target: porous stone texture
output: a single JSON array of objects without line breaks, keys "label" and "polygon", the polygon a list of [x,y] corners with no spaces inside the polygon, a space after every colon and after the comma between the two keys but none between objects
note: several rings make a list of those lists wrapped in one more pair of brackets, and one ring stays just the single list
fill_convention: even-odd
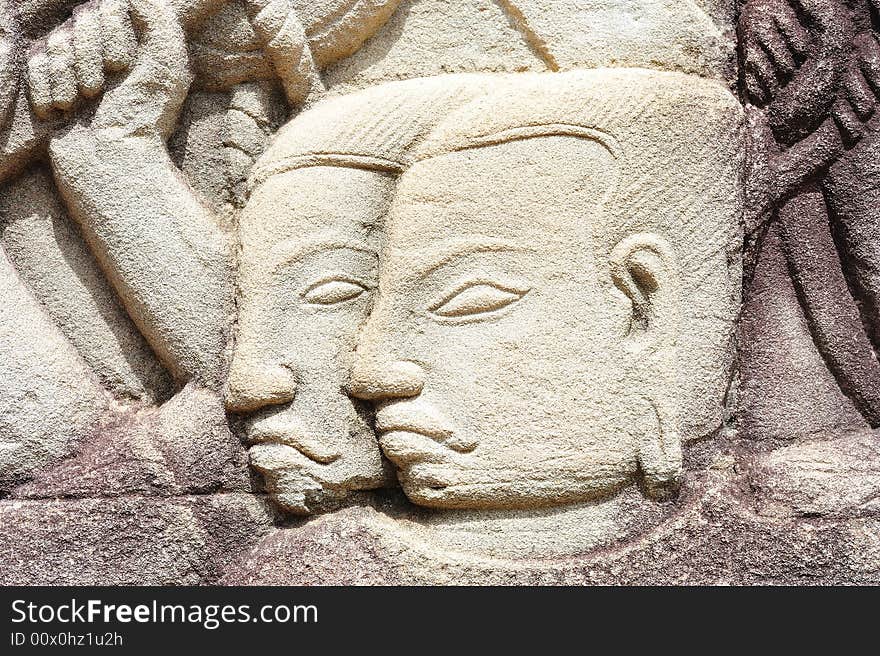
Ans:
[{"label": "porous stone texture", "polygon": [[[849,518],[815,516],[771,520],[756,513],[743,489],[748,483],[734,473],[733,459],[693,483],[699,488],[679,499],[676,513],[637,539],[563,558],[525,556],[513,557],[486,556],[473,541],[438,550],[438,538],[397,521],[393,526],[384,511],[362,506],[322,517],[299,529],[277,529],[265,535],[247,558],[226,573],[220,581],[227,584],[268,585],[312,584],[429,585],[647,585],[660,583],[683,585],[744,585],[876,584],[879,577],[877,559],[880,554],[877,515]],[[515,533],[508,536],[507,546],[517,544]],[[533,538],[539,532],[532,526],[528,537]]]},{"label": "porous stone texture", "polygon": [[213,494],[159,499],[137,495],[80,499],[0,500],[0,514],[3,518],[0,551],[10,566],[4,568],[4,585],[107,585],[196,585],[217,581],[228,566],[255,545],[271,526],[271,516],[260,499],[251,494],[230,495]]},{"label": "porous stone texture", "polygon": [[880,584],[880,212],[876,92],[880,87],[876,3],[797,0],[0,0],[0,584]]}]

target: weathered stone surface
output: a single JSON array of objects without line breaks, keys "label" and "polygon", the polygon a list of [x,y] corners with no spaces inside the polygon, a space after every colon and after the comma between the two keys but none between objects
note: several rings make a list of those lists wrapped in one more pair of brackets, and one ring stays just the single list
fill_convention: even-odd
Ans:
[{"label": "weathered stone surface", "polygon": [[40,467],[72,453],[79,443],[86,438],[110,406],[109,399],[92,372],[33,297],[14,269],[4,250],[0,247],[0,295],[5,300],[0,306],[0,353],[3,374],[0,378],[0,479],[5,486],[27,477]]},{"label": "weathered stone surface", "polygon": [[250,490],[244,454],[239,442],[229,430],[220,400],[212,393],[188,387],[159,409],[123,413],[105,422],[75,455],[34,474],[34,479],[11,490],[11,497],[38,499],[111,497],[134,494],[167,496]]},{"label": "weathered stone surface", "polygon": [[250,547],[272,525],[264,504],[252,495],[205,495],[164,500],[134,496],[115,499],[100,498],[48,501],[0,500],[0,552],[6,564],[0,576],[3,585],[41,584],[48,585],[75,585],[120,584],[137,585],[200,584],[216,580],[224,569]]},{"label": "weathered stone surface", "polygon": [[24,175],[5,191],[0,209],[5,218],[2,230],[4,247],[17,272],[52,319],[107,388],[118,395],[154,403],[169,393],[170,381],[146,343],[118,302],[75,226],[71,225],[53,190],[50,176],[43,171],[32,171]]},{"label": "weathered stone surface", "polygon": [[768,516],[850,517],[876,514],[880,508],[880,473],[878,469],[878,439],[875,431],[861,431],[843,434],[839,437],[828,436],[824,439],[805,441],[763,455],[756,460],[752,483],[756,490],[759,513]]},{"label": "weathered stone surface", "polygon": [[[777,0],[752,0],[745,5],[740,22],[745,84],[750,101],[763,111],[752,115],[753,159],[749,189],[749,231],[754,231],[753,251],[748,257],[761,259],[746,298],[758,299],[764,286],[771,283],[777,299],[768,303],[758,300],[748,305],[743,324],[764,327],[764,313],[775,304],[804,317],[808,332],[833,381],[822,372],[785,381],[787,362],[760,357],[759,352],[788,352],[802,348],[804,329],[793,326],[800,319],[791,319],[771,335],[759,329],[748,335],[745,356],[759,355],[743,368],[745,390],[777,390],[796,403],[820,390],[819,409],[800,419],[787,408],[764,407],[760,391],[743,409],[756,430],[746,431],[759,439],[767,426],[783,426],[791,415],[801,433],[836,425],[858,425],[848,416],[851,403],[871,427],[880,423],[880,366],[877,356],[877,247],[876,150],[878,124],[875,111],[878,70],[872,64],[880,52],[868,5],[809,1],[802,7]],[[783,253],[788,273],[773,273],[776,248]],[[796,291],[800,312],[782,298]],[[834,385],[845,395],[848,401],[834,401]]]},{"label": "weathered stone surface", "polygon": [[389,584],[880,583],[880,359],[880,168],[878,154],[880,59],[875,3],[785,0],[0,0],[0,584]]},{"label": "weathered stone surface", "polygon": [[738,337],[741,384],[738,389],[740,408],[738,415],[743,437],[759,440],[789,440],[813,434],[837,434],[840,430],[865,427],[866,423],[849,399],[844,395],[815,345],[803,310],[798,300],[779,241],[778,228],[770,227],[760,244],[757,264],[744,299],[741,320],[738,327]]},{"label": "weathered stone surface", "polygon": [[633,539],[578,556],[522,559],[479,556],[472,543],[463,551],[440,551],[417,525],[393,519],[370,507],[359,507],[315,519],[303,527],[277,529],[267,534],[240,563],[226,572],[222,583],[277,585],[297,583],[328,584],[490,584],[515,585],[654,584],[660,582],[685,585],[770,584],[876,584],[880,578],[880,546],[876,513],[855,518],[825,517],[769,519],[756,513],[746,479],[735,471],[732,456],[721,456],[684,494],[675,512]]}]

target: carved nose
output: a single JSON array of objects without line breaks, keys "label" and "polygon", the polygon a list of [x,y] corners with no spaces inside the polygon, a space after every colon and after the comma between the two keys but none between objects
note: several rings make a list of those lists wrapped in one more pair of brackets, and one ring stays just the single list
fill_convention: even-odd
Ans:
[{"label": "carved nose", "polygon": [[425,380],[425,373],[421,366],[411,361],[399,361],[381,362],[358,358],[353,369],[349,385],[349,391],[353,396],[365,400],[376,400],[417,396],[422,390]]},{"label": "carved nose", "polygon": [[278,365],[259,366],[239,365],[234,361],[228,377],[225,403],[227,411],[234,413],[246,413],[255,411],[267,406],[287,403],[293,400],[296,390],[296,379],[291,369]]}]

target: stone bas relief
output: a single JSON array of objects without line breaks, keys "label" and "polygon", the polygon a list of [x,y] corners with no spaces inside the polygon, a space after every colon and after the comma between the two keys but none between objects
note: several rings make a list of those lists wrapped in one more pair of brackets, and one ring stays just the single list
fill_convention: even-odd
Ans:
[{"label": "stone bas relief", "polygon": [[811,1],[377,0],[306,2],[284,0],[37,0],[0,4],[0,151],[3,307],[0,337],[0,549],[16,567],[0,569],[4,583],[765,583],[877,581],[878,452],[875,432],[874,228],[870,156],[878,83],[873,3]]},{"label": "stone bas relief", "polygon": [[[732,350],[730,343],[740,272],[727,266],[737,248],[739,107],[724,89],[677,75],[624,70],[496,77],[474,76],[396,83],[314,106],[287,125],[256,167],[254,192],[242,215],[240,320],[228,384],[227,409],[245,416],[252,465],[267,474],[278,499],[291,510],[305,511],[323,495],[382,486],[389,481],[379,450],[395,466],[403,490],[412,502],[434,508],[514,508],[579,501],[606,494],[638,478],[651,496],[669,496],[680,482],[680,439],[698,437],[719,427]],[[711,105],[717,114],[705,131],[670,144],[669,119],[695,103]],[[673,173],[657,185],[626,189],[624,180],[652,166],[641,146],[648,141]],[[732,161],[700,156],[720,147],[733,149]],[[689,204],[672,222],[663,212],[665,205]],[[378,445],[363,417],[373,408]],[[696,253],[671,246],[686,234]],[[700,199],[690,202],[680,185],[701,178],[688,190]],[[380,118],[381,134],[374,134],[364,118]],[[333,183],[314,193],[314,176]],[[400,131],[396,139],[383,133],[389,123]],[[630,91],[651,84],[651,93]]]},{"label": "stone bas relief", "polygon": [[[807,508],[865,511],[873,506],[876,492],[872,458],[855,455],[872,440],[878,423],[877,312],[875,300],[877,247],[872,155],[876,129],[877,3],[754,2],[747,4],[741,19],[746,92],[756,109],[754,144],[757,153],[748,231],[750,244],[741,335],[741,433],[749,439],[786,446],[759,459],[759,469],[771,472],[761,484],[769,498],[761,501],[775,512],[809,512]],[[789,467],[779,467],[782,452],[793,460]]]}]

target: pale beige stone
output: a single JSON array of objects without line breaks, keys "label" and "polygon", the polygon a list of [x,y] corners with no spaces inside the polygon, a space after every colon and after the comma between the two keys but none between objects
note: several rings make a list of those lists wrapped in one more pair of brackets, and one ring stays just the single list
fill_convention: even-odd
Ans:
[{"label": "pale beige stone", "polygon": [[322,68],[357,52],[368,37],[376,33],[399,7],[401,0],[311,0],[291,0],[291,4],[303,23],[316,61]]},{"label": "pale beige stone", "polygon": [[[305,513],[326,494],[343,497],[348,489],[380,486],[385,478],[382,460],[365,416],[344,393],[345,368],[359,326],[369,309],[368,298],[359,285],[374,285],[379,234],[376,228],[384,211],[391,182],[383,173],[319,165],[275,175],[253,194],[242,218],[242,259],[241,294],[236,350],[228,382],[227,408],[238,413],[247,413],[246,434],[251,443],[250,463],[267,477],[268,489],[285,508]],[[339,270],[349,278],[325,299],[309,300],[308,294]],[[345,307],[336,312],[334,293]]]},{"label": "pale beige stone", "polygon": [[5,483],[26,477],[36,469],[69,454],[111,407],[100,385],[83,360],[34,299],[16,273],[4,250],[0,247],[0,342],[0,439],[0,480]]},{"label": "pale beige stone", "polygon": [[623,3],[618,0],[502,0],[501,4],[508,6],[521,30],[546,53],[546,57],[562,70],[577,68],[604,66],[641,67],[690,72],[712,77],[726,78],[733,53],[732,42],[724,30],[697,0],[641,0]]},{"label": "pale beige stone", "polygon": [[131,316],[163,363],[180,382],[195,378],[208,386],[219,387],[224,372],[228,327],[233,309],[231,243],[219,229],[210,209],[194,194],[171,161],[163,138],[169,134],[184,99],[189,80],[184,35],[170,8],[153,0],[144,0],[135,8],[145,25],[141,50],[147,54],[139,59],[125,81],[103,97],[89,125],[79,124],[50,141],[50,154],[57,185],[71,215],[81,225],[84,236]]},{"label": "pale beige stone", "polygon": [[[688,77],[622,70],[586,76],[473,76],[421,79],[319,104],[286,126],[251,174],[254,191],[241,219],[242,262],[236,355],[227,385],[229,410],[246,416],[252,464],[266,476],[269,491],[287,508],[304,513],[355,490],[385,484],[388,471],[365,419],[365,410],[344,393],[357,343],[359,351],[352,390],[364,400],[382,396],[361,356],[373,348],[369,341],[356,342],[359,328],[367,320],[379,253],[395,253],[393,241],[382,247],[383,219],[401,171],[404,191],[418,178],[435,185],[436,173],[419,173],[441,159],[432,150],[452,149],[452,158],[551,143],[545,166],[558,157],[594,168],[601,182],[583,202],[607,212],[594,228],[602,236],[594,246],[608,261],[608,273],[629,311],[634,335],[623,360],[632,360],[606,395],[635,386],[636,402],[614,404],[601,395],[583,402],[579,422],[593,417],[592,434],[628,432],[628,437],[607,442],[592,471],[582,462],[543,477],[534,491],[528,477],[447,503],[459,508],[554,503],[601,496],[631,481],[640,470],[652,495],[673,491],[680,475],[679,441],[717,430],[731,356],[730,329],[737,292],[736,246],[738,219],[738,116],[722,86]],[[138,0],[130,8],[146,25],[142,48],[164,67],[139,59],[125,82],[102,99],[89,129],[80,124],[51,142],[52,165],[64,200],[139,329],[178,381],[197,380],[216,388],[223,376],[228,323],[232,312],[231,249],[220,222],[177,176],[162,141],[179,110],[190,75],[181,52],[182,35],[173,13],[150,0]],[[227,164],[241,171],[264,148],[267,103],[242,98],[226,110],[221,129],[231,136],[221,142],[237,154]],[[238,51],[271,42],[291,52],[301,47],[280,1],[244,7],[256,31],[240,33]],[[306,314],[285,303],[284,262],[303,259],[307,233],[329,253],[323,274],[298,291]],[[444,320],[471,314],[487,304],[512,305],[529,290],[480,282],[447,308],[445,300],[434,308]],[[484,39],[507,54],[510,35],[534,58],[542,49],[494,4],[486,23],[509,35]],[[683,123],[690,107],[718,106],[707,132],[692,131],[671,142],[659,134]],[[524,129],[526,133],[500,138],[510,145],[480,143],[459,155],[460,128],[502,133]],[[438,416],[428,431],[464,456],[477,446],[466,434],[447,440],[446,417]],[[312,67],[277,70],[291,102],[301,99],[294,80],[310,80]],[[573,384],[546,402],[575,407],[582,389]],[[603,372],[624,353],[608,349],[585,369]],[[382,449],[411,477],[393,438],[386,435]],[[207,25],[242,24],[241,10],[217,14]],[[688,139],[712,142],[714,152],[691,148],[693,161],[679,152]],[[627,123],[627,111],[647,114],[621,136],[602,136]],[[522,173],[528,198],[531,175],[542,185],[554,172],[528,169]],[[667,235],[650,216],[680,211]],[[655,188],[644,180],[662,165],[670,172]],[[126,67],[124,43],[120,43],[108,69]],[[558,213],[564,206],[550,196],[531,200]],[[546,277],[572,263],[548,257]],[[378,419],[381,432],[390,432],[389,411],[382,407]],[[554,373],[567,377],[566,367],[586,367],[574,356]],[[427,497],[404,484],[413,501],[437,505]],[[462,239],[453,220],[443,237]],[[676,252],[675,240],[684,240],[696,251]],[[689,358],[679,381],[679,347]],[[346,306],[339,314],[313,314],[338,304]],[[463,69],[485,70],[488,64],[479,58]],[[483,193],[475,187],[463,202],[474,203]],[[699,169],[697,153],[718,166]],[[449,172],[445,185],[468,186]],[[574,131],[555,132],[552,125],[572,123]],[[273,41],[282,32],[294,38],[288,45]],[[420,43],[424,30],[416,24],[413,42]],[[367,337],[379,320],[375,314],[367,325]],[[513,203],[515,189],[499,184]],[[539,69],[559,67],[545,58]],[[484,95],[491,110],[472,99]],[[491,457],[478,467],[498,467]],[[445,116],[463,104],[462,115]]]},{"label": "pale beige stone", "polygon": [[551,71],[603,67],[639,67],[686,72],[733,82],[735,78],[734,43],[731,34],[731,14],[724,1],[673,0],[404,0],[395,14],[360,50],[328,71],[327,82],[333,92],[348,91],[387,80],[447,73],[491,71],[496,72]]},{"label": "pale beige stone", "polygon": [[357,334],[371,307],[385,214],[393,194],[395,175],[410,161],[412,148],[448,110],[491,88],[495,80],[474,75],[404,82],[321,103],[286,125],[256,167],[251,178],[255,188],[240,220],[241,255],[238,327],[236,350],[228,380],[227,408],[246,415],[246,434],[251,443],[251,463],[266,476],[269,490],[281,505],[296,512],[307,512],[323,503],[322,497],[341,498],[350,490],[379,487],[389,479],[363,405],[352,401],[344,392]]},{"label": "pale beige stone", "polygon": [[106,388],[120,396],[155,403],[169,393],[170,379],[116,298],[75,226],[71,224],[54,194],[50,176],[35,170],[10,184],[0,200],[0,210],[6,219],[2,229],[2,242],[18,273],[51,318],[92,369]]},{"label": "pale beige stone", "polygon": [[[622,70],[520,77],[451,113],[423,142],[414,165],[403,174],[388,218],[376,303],[358,342],[351,388],[356,397],[375,401],[382,451],[398,466],[402,487],[413,502],[435,507],[512,507],[580,500],[609,493],[642,474],[649,492],[662,495],[674,489],[680,476],[680,439],[697,439],[719,428],[733,360],[732,336],[740,292],[740,107],[722,86],[681,75]],[[701,122],[692,122],[694,107],[700,107]]]},{"label": "pale beige stone", "polygon": [[[391,80],[449,73],[540,71],[548,70],[547,63],[534,53],[523,37],[510,22],[503,8],[491,0],[404,0],[395,14],[358,52],[329,70],[326,77],[331,90],[336,93],[347,92]],[[438,23],[443,25],[443,29],[437,29]]]},{"label": "pale beige stone", "polygon": [[[389,497],[361,492],[400,485],[403,490],[382,512],[348,511],[395,548],[462,562],[567,558],[618,544],[662,523],[691,501],[672,501],[685,475],[681,446],[718,437],[735,360],[733,327],[740,304],[742,116],[732,85],[731,5],[725,0],[234,0],[95,0],[67,17],[62,0],[28,0],[17,15],[32,26],[52,11],[59,19],[29,29],[24,91],[0,100],[5,129],[0,174],[4,181],[46,154],[55,180],[31,171],[10,184],[0,284],[14,301],[0,323],[0,365],[12,367],[0,406],[1,479],[17,480],[71,452],[98,430],[97,450],[27,487],[29,513],[43,494],[61,492],[80,467],[105,466],[115,430],[130,453],[114,479],[119,494],[176,495],[246,489],[240,449],[226,422],[248,443],[250,463],[277,508],[304,515]],[[172,579],[190,582],[220,518],[203,524],[187,506],[157,505],[184,566]],[[256,521],[240,520],[229,534],[268,525],[260,503],[245,501]],[[7,57],[11,41],[0,31],[0,81],[18,77]],[[75,492],[88,498],[101,477],[91,469]],[[163,386],[163,367],[175,386]]]},{"label": "pale beige stone", "polygon": [[[242,216],[242,291],[237,348],[229,381],[228,408],[249,414],[249,439],[268,443],[251,448],[252,463],[270,477],[270,489],[288,508],[304,511],[324,492],[379,485],[382,472],[369,434],[342,424],[328,431],[328,418],[359,417],[342,392],[357,329],[367,318],[369,296],[378,283],[379,295],[355,354],[354,395],[371,401],[418,395],[419,363],[433,371],[430,352],[391,356],[420,342],[436,346],[443,365],[428,395],[440,395],[443,410],[422,397],[411,403],[379,404],[377,419],[385,455],[400,467],[405,491],[419,504],[464,507],[534,505],[601,496],[630,481],[641,469],[653,494],[667,493],[678,483],[680,438],[697,439],[719,428],[733,359],[732,330],[739,299],[739,107],[722,86],[685,76],[621,70],[560,75],[466,76],[410,81],[319,104],[289,124],[255,168],[251,201]],[[394,296],[399,285],[420,270],[412,254],[458,247],[478,253],[472,272],[444,297],[435,279],[437,299]],[[472,338],[444,347],[444,334],[427,330],[431,318],[455,332],[453,324],[498,319],[531,292],[528,277],[560,285],[558,300],[528,311],[523,325],[498,323],[496,338],[465,325],[458,329]],[[463,469],[460,496],[443,484],[444,468],[422,487],[411,484],[411,470],[448,459]],[[383,219],[395,174],[407,168],[390,213],[390,233],[379,255]],[[698,130],[690,127],[690,108],[700,105],[705,117]],[[542,234],[555,235],[558,243],[530,251]],[[572,350],[571,334],[584,334],[585,351]],[[519,441],[508,423],[523,416]],[[584,307],[584,316],[562,312],[571,304]],[[515,254],[503,240],[512,239],[526,252]],[[376,257],[386,277],[376,279]]]}]

